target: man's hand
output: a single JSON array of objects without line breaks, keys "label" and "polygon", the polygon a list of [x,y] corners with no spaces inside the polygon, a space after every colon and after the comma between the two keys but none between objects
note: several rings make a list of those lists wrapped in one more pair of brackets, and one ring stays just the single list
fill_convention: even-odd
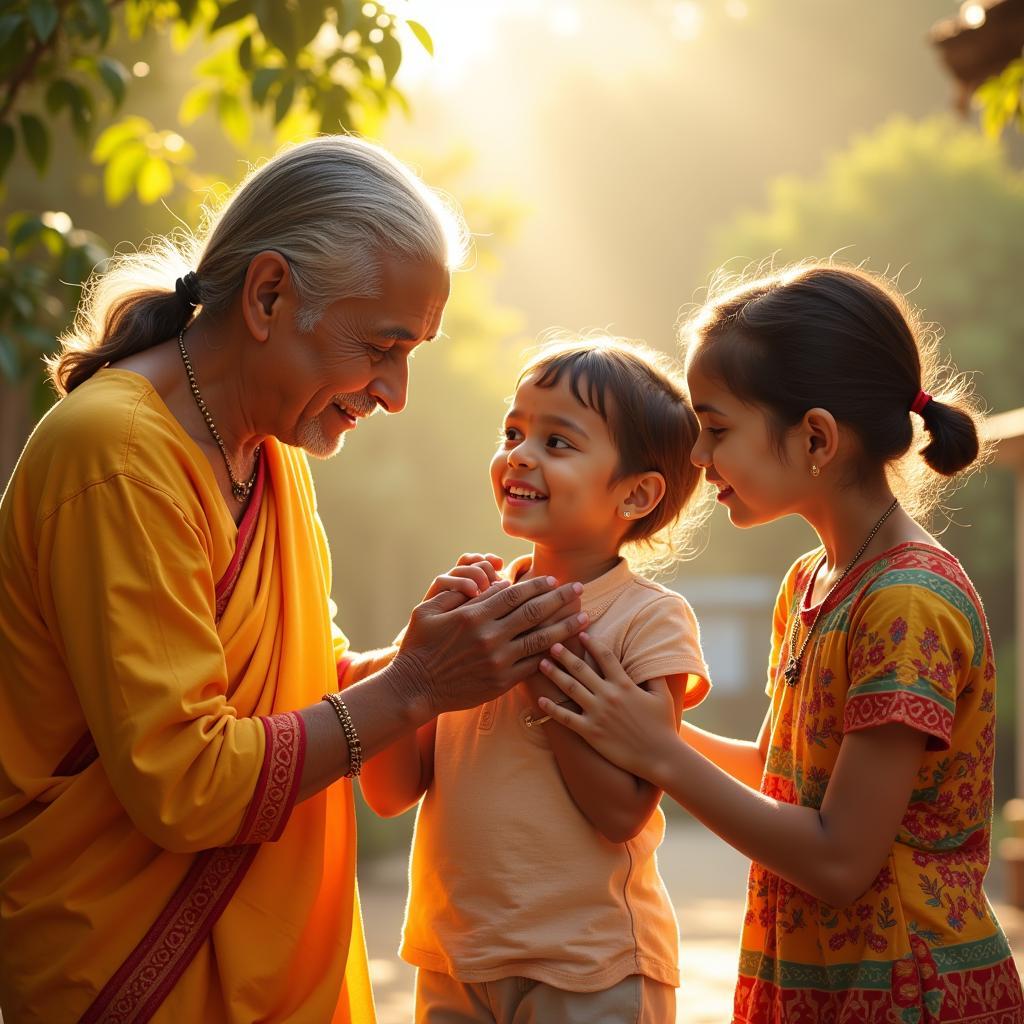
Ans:
[{"label": "man's hand", "polygon": [[405,702],[416,709],[413,717],[424,721],[442,712],[472,707],[501,695],[517,681],[531,676],[553,643],[564,643],[585,627],[588,618],[580,612],[581,584],[573,583],[557,586],[552,577],[542,577],[509,586],[498,582],[473,600],[454,590],[444,590],[419,605],[413,613],[390,673]]}]

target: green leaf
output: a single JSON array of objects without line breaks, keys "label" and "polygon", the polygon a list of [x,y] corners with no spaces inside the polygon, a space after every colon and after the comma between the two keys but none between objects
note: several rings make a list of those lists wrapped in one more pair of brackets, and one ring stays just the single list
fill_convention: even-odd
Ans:
[{"label": "green leaf", "polygon": [[270,88],[284,76],[285,72],[282,68],[264,67],[257,69],[252,79],[251,92],[253,102],[258,106],[264,106]]},{"label": "green leaf", "polygon": [[65,107],[72,107],[76,100],[75,93],[76,87],[70,80],[61,78],[52,82],[47,89],[45,97],[45,104],[49,113],[56,114]]},{"label": "green leaf", "polygon": [[91,129],[93,117],[93,102],[92,95],[86,90],[76,86],[75,93],[75,99],[71,109],[72,121],[75,132],[83,142],[87,141]]},{"label": "green leaf", "polygon": [[140,201],[147,205],[152,204],[172,190],[174,186],[173,176],[169,165],[161,158],[154,156],[148,156],[141,168],[136,183],[136,188]]},{"label": "green leaf", "polygon": [[45,226],[39,216],[28,216],[19,221],[16,228],[10,234],[9,241],[12,251],[32,243],[43,230]]},{"label": "green leaf", "polygon": [[297,0],[292,16],[296,39],[297,50],[301,50],[314,40],[324,23],[325,17],[325,0]]},{"label": "green leaf", "polygon": [[198,0],[178,0],[178,5],[181,16],[185,22],[191,24],[196,14],[198,7]]},{"label": "green leaf", "polygon": [[213,92],[210,86],[204,83],[200,83],[187,92],[180,105],[178,115],[180,122],[184,125],[189,125],[195,122],[208,109],[213,98]]},{"label": "green leaf", "polygon": [[240,67],[245,71],[251,71],[253,67],[253,47],[252,34],[244,36],[238,48],[238,62]]},{"label": "green leaf", "polygon": [[333,6],[337,13],[337,30],[342,37],[357,27],[361,19],[361,8],[364,0],[336,0]]},{"label": "green leaf", "polygon": [[4,46],[11,38],[16,30],[24,23],[24,15],[20,13],[13,13],[0,16],[0,47]]},{"label": "green leaf", "polygon": [[20,360],[18,351],[14,340],[8,334],[0,334],[0,372],[10,383],[16,383],[20,377]]},{"label": "green leaf", "polygon": [[407,20],[406,24],[429,55],[434,57],[434,46],[432,38],[426,28],[420,23],[414,20]]},{"label": "green leaf", "polygon": [[281,89],[276,98],[274,120],[275,125],[279,124],[287,114],[292,105],[294,98],[296,84],[294,77],[289,77]]},{"label": "green leaf", "polygon": [[49,160],[50,144],[49,135],[42,121],[33,114],[21,114],[20,121],[23,139],[32,162],[41,175],[45,172]]},{"label": "green leaf", "polygon": [[253,0],[233,0],[222,7],[210,27],[211,34],[253,13]]},{"label": "green leaf", "polygon": [[58,9],[53,0],[29,0],[27,15],[40,42],[46,42],[52,34],[58,23],[59,17]]},{"label": "green leaf", "polygon": [[152,124],[146,119],[136,116],[131,116],[110,126],[99,135],[92,152],[92,158],[94,162],[99,164],[107,162],[119,148],[130,140],[138,141],[142,137],[152,130]]},{"label": "green leaf", "polygon": [[80,0],[81,6],[85,12],[90,23],[99,37],[101,45],[105,46],[109,39],[112,26],[109,7],[106,0]]},{"label": "green leaf", "polygon": [[4,122],[0,124],[0,179],[1,181],[9,165],[14,154],[16,139],[14,130],[10,125]]},{"label": "green leaf", "polygon": [[389,30],[385,30],[384,38],[376,46],[376,50],[383,64],[386,82],[390,83],[399,69],[402,58],[401,46],[394,34]]},{"label": "green leaf", "polygon": [[129,74],[127,70],[121,62],[112,58],[104,56],[98,60],[98,73],[113,98],[115,109],[120,106],[125,97]]},{"label": "green leaf", "polygon": [[259,22],[260,28],[267,40],[283,54],[289,63],[293,63],[299,49],[295,22],[291,13],[280,0],[258,0],[255,12]]},{"label": "green leaf", "polygon": [[225,131],[237,147],[244,147],[249,140],[251,133],[251,126],[248,109],[235,94],[222,93],[218,98],[218,117]]},{"label": "green leaf", "polygon": [[132,140],[122,144],[112,155],[104,171],[104,190],[107,203],[112,206],[118,206],[134,190],[140,170],[148,158],[148,150],[139,140]]}]

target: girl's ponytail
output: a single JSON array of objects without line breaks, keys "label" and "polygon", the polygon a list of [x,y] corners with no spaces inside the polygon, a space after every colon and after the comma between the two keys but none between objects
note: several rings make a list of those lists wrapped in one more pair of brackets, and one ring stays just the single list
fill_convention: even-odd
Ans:
[{"label": "girl's ponytail", "polygon": [[952,476],[971,465],[978,458],[980,446],[976,422],[970,413],[958,405],[944,403],[932,398],[924,406],[920,413],[927,431],[931,437],[931,442],[919,452],[931,469],[944,476]]}]

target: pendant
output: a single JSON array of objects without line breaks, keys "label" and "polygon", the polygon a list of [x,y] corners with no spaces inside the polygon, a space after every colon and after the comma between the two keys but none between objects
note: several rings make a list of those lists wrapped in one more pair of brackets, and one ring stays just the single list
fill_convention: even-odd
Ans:
[{"label": "pendant", "polygon": [[791,687],[795,687],[800,678],[800,667],[795,658],[790,657],[785,669],[784,674],[786,685]]}]

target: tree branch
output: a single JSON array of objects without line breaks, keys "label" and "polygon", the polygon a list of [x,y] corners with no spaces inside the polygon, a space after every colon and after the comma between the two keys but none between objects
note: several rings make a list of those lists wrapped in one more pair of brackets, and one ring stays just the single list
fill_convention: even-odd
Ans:
[{"label": "tree branch", "polygon": [[[23,86],[29,82],[33,72],[40,59],[48,50],[55,49],[60,38],[63,14],[75,0],[57,0],[59,15],[58,22],[47,41],[37,40],[34,47],[19,67],[8,79],[6,96],[0,109],[0,121],[6,120],[12,109],[17,95]],[[107,0],[107,7],[113,8],[121,5],[125,0]]]}]

